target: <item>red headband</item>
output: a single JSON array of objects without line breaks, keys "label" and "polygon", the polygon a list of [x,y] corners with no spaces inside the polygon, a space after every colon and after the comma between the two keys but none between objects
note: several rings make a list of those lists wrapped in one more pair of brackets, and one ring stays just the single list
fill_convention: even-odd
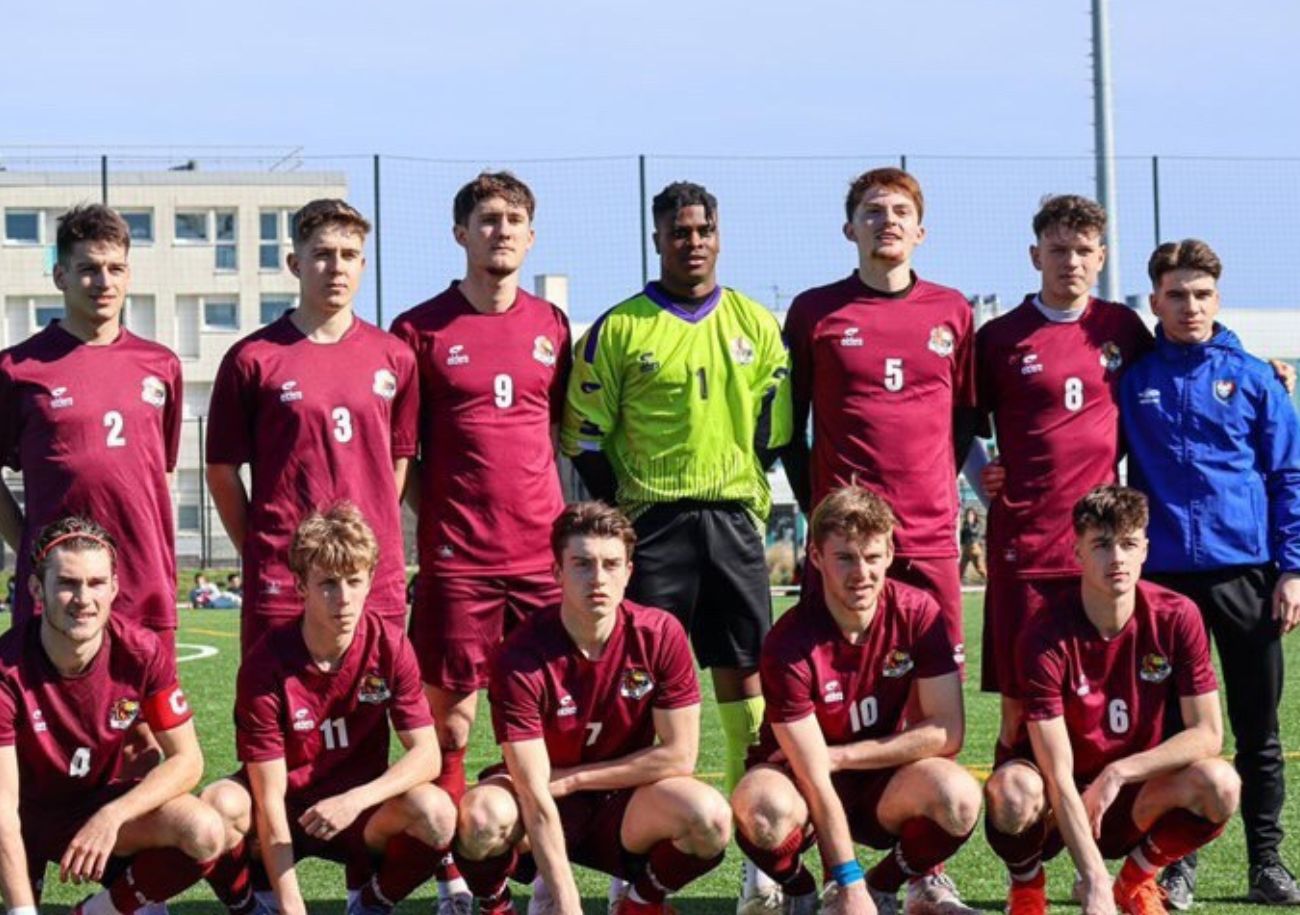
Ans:
[{"label": "red headband", "polygon": [[89,532],[75,531],[59,535],[46,544],[37,557],[38,562],[44,561],[49,555],[53,548],[65,542],[75,539],[84,539],[94,542],[114,556],[115,552],[114,548],[107,540]]}]

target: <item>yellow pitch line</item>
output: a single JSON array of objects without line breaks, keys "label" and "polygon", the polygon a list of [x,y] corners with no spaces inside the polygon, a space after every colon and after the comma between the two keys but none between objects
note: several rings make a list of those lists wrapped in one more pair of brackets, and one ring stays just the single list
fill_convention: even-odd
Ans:
[{"label": "yellow pitch line", "polygon": [[183,636],[192,633],[230,639],[238,638],[238,635],[220,631],[194,627],[188,627],[177,633]]}]

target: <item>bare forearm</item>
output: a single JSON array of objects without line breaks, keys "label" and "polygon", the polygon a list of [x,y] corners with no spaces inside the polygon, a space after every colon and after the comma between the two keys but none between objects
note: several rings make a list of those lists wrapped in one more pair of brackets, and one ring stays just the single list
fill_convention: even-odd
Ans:
[{"label": "bare forearm", "polygon": [[837,769],[870,770],[898,767],[922,759],[955,753],[960,749],[961,737],[936,719],[927,719],[901,732],[877,739],[869,739],[833,748],[831,752]]},{"label": "bare forearm", "polygon": [[202,776],[203,762],[200,754],[181,754],[164,759],[162,763],[150,770],[136,786],[107,806],[112,807],[120,822],[127,822],[159,808],[165,803],[190,791],[198,784]]},{"label": "bare forearm", "polygon": [[581,912],[580,897],[567,856],[563,831],[558,811],[551,796],[545,791],[538,793],[520,791],[518,799],[525,828],[539,872],[555,898],[558,912]]},{"label": "bare forearm", "polygon": [[263,862],[282,915],[305,915],[305,906],[297,879],[291,832],[284,804],[272,804],[257,808],[257,827]]},{"label": "bare forearm", "polygon": [[0,482],[0,534],[11,549],[16,552],[20,551],[24,522],[23,513],[7,484]]},{"label": "bare forearm", "polygon": [[19,819],[14,808],[0,818],[0,889],[6,908],[11,910],[18,906],[35,906],[35,897],[28,874],[28,868]]},{"label": "bare forearm", "polygon": [[1110,767],[1124,784],[1144,782],[1154,777],[1181,769],[1191,764],[1218,754],[1221,749],[1221,741],[1211,729],[1194,727],[1178,733],[1153,748],[1112,763]]},{"label": "bare forearm", "polygon": [[822,777],[812,777],[807,780],[798,779],[800,789],[809,808],[809,814],[816,832],[819,848],[825,861],[832,866],[852,860],[855,854],[851,835],[841,801],[831,781],[829,771]]},{"label": "bare forearm", "polygon": [[206,473],[210,492],[224,527],[236,549],[242,553],[247,532],[248,514],[248,496],[238,472],[238,467],[231,465],[215,465],[209,465]]},{"label": "bare forearm", "polygon": [[405,485],[402,495],[406,505],[418,516],[420,511],[420,505],[422,492],[421,473],[421,463],[417,460],[413,460],[409,463],[405,479]]},{"label": "bare forearm", "polygon": [[440,772],[440,754],[436,742],[431,741],[411,749],[393,764],[381,775],[375,779],[351,789],[349,793],[357,802],[360,809],[368,809],[400,795],[418,785],[432,781]]},{"label": "bare forearm", "polygon": [[1086,809],[1070,775],[1066,773],[1055,777],[1049,775],[1046,779],[1049,797],[1060,833],[1080,874],[1087,878],[1097,879],[1106,874],[1106,865],[1092,834]]},{"label": "bare forearm", "polygon": [[558,782],[560,796],[581,790],[614,790],[649,784],[671,777],[691,776],[694,769],[694,755],[686,749],[657,745],[612,760],[552,771],[551,782],[554,791]]}]

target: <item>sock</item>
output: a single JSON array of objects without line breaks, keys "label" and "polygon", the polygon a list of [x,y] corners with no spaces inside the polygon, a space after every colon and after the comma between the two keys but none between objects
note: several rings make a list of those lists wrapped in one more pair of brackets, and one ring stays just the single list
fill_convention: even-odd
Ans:
[{"label": "sock", "polygon": [[933,821],[924,817],[915,817],[903,823],[898,842],[890,851],[867,875],[868,882],[874,889],[895,893],[909,877],[919,877],[954,854],[969,837],[969,833],[962,836],[952,836]]},{"label": "sock", "polygon": [[456,862],[471,892],[479,899],[489,899],[499,894],[514,871],[519,858],[517,850],[513,847],[507,853],[475,861],[456,853]]},{"label": "sock", "polygon": [[251,858],[247,840],[241,840],[237,846],[216,859],[211,870],[206,876],[206,880],[216,896],[225,906],[229,912],[239,915],[252,909],[255,899],[253,889]]},{"label": "sock", "polygon": [[657,842],[649,851],[645,867],[633,883],[632,891],[640,901],[655,904],[662,903],[667,894],[678,890],[719,865],[723,859],[723,852],[706,859],[678,850],[669,839]]},{"label": "sock", "polygon": [[108,888],[113,907],[125,915],[129,915],[148,902],[164,902],[188,888],[208,874],[215,865],[215,861],[199,863],[176,848],[145,849],[135,855],[126,870]]},{"label": "sock", "polygon": [[789,895],[804,895],[815,890],[815,882],[810,872],[802,865],[801,854],[807,840],[802,829],[796,828],[774,848],[764,850],[753,843],[739,829],[734,832],[735,841],[744,854],[760,869],[770,875]]},{"label": "sock", "polygon": [[1130,883],[1139,882],[1152,876],[1160,869],[1207,844],[1223,832],[1226,824],[1214,823],[1185,809],[1179,808],[1167,812],[1158,819],[1140,844],[1130,853],[1121,871],[1121,879]]},{"label": "sock", "polygon": [[447,793],[458,807],[467,789],[466,776],[464,764],[467,746],[456,749],[442,748],[442,765],[440,773],[433,783]]},{"label": "sock", "polygon": [[763,698],[759,696],[732,702],[718,703],[717,709],[725,740],[726,789],[724,794],[729,796],[744,774],[746,757],[750,746],[757,743],[765,706]]},{"label": "sock", "polygon": [[362,889],[362,901],[367,906],[375,902],[391,906],[399,902],[432,877],[439,862],[449,849],[437,849],[406,833],[399,833],[387,841],[377,873]]},{"label": "sock", "polygon": [[436,864],[434,872],[438,893],[440,899],[447,899],[454,895],[468,893],[468,887],[457,866],[453,854],[448,850]]},{"label": "sock", "polygon": [[985,831],[988,845],[1005,864],[1012,880],[1018,882],[1028,882],[1041,872],[1046,829],[1046,821],[1041,817],[1019,834],[1013,835],[1002,832],[995,827],[991,819],[985,817]]}]

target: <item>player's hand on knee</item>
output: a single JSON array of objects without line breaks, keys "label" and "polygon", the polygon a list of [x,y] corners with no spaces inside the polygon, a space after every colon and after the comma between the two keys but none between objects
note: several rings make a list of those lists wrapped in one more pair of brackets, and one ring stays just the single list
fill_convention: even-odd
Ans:
[{"label": "player's hand on knee", "polygon": [[1104,815],[1114,801],[1123,785],[1122,781],[1109,765],[1084,791],[1081,798],[1083,802],[1094,838],[1100,839]]},{"label": "player's hand on knee", "polygon": [[121,823],[110,807],[105,807],[90,818],[77,833],[69,844],[60,862],[60,881],[65,882],[71,881],[76,884],[100,880],[117,841]]},{"label": "player's hand on knee", "polygon": [[319,839],[327,840],[332,839],[352,825],[363,810],[351,797],[348,791],[322,800],[303,813],[299,819],[299,823],[308,834]]}]

